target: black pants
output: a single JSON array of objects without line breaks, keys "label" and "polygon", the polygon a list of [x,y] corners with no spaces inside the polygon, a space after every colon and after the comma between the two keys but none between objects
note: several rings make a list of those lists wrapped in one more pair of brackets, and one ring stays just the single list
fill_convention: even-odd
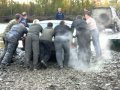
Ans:
[{"label": "black pants", "polygon": [[78,50],[78,59],[84,63],[85,65],[89,65],[90,60],[91,56],[90,42],[90,36],[89,32],[85,31],[87,32],[81,32],[83,31],[79,32],[78,31],[77,42],[79,47]]},{"label": "black pants", "polygon": [[40,40],[40,60],[44,60],[45,63],[47,63],[51,56],[51,52],[53,45],[51,41],[44,40]]}]

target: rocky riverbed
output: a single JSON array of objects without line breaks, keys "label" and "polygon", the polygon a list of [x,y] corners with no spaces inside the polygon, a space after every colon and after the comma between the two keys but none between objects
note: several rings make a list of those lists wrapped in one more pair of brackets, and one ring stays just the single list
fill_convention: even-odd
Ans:
[{"label": "rocky riverbed", "polygon": [[[65,68],[61,70],[56,69],[57,64],[54,62],[50,62],[48,63],[49,65],[47,69],[43,69],[31,71],[23,67],[24,57],[24,51],[22,51],[18,49],[17,52],[19,53],[12,59],[15,61],[12,65],[7,67],[6,71],[0,71],[0,90],[120,90],[120,53],[115,51],[109,50],[107,50],[103,51],[103,53],[105,57],[100,59],[99,58],[99,62],[97,62],[93,59],[96,57],[92,57],[91,60],[91,66],[87,70],[81,69],[77,70],[70,68]],[[0,56],[3,51],[3,49],[0,49]],[[105,53],[110,53],[112,54],[108,55]]]}]

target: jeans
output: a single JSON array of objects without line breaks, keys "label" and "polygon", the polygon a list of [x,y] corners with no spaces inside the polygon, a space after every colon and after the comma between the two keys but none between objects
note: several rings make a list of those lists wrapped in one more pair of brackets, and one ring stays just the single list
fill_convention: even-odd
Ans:
[{"label": "jeans", "polygon": [[91,30],[90,32],[92,39],[93,43],[96,53],[96,55],[97,57],[101,56],[102,52],[101,54],[101,50],[99,38],[99,31],[96,29]]},{"label": "jeans", "polygon": [[3,54],[1,58],[1,63],[4,64],[10,64],[14,53],[15,53],[18,43],[9,42],[5,41],[6,45],[5,43],[5,48]]},{"label": "jeans", "polygon": [[70,53],[70,40],[66,39],[66,41],[64,38],[64,40],[61,38],[56,38],[55,36],[55,41],[54,41],[56,53],[56,58],[59,66],[62,67],[65,65],[69,65],[68,64]]}]

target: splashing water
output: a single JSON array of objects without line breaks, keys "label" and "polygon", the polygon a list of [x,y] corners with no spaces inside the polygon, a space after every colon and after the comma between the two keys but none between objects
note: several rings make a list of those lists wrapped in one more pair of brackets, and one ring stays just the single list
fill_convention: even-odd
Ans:
[{"label": "splashing water", "polygon": [[[102,57],[98,58],[95,58],[95,52],[94,47],[91,41],[91,46],[92,56],[90,60],[90,64],[88,65],[85,64],[82,60],[78,60],[77,49],[77,47],[71,47],[70,50],[70,56],[69,65],[68,63],[69,67],[71,67],[76,70],[91,71],[98,72],[102,71],[105,63],[109,63],[112,57],[111,57],[109,49],[110,47],[110,40],[108,39],[106,34],[100,33],[100,44],[102,52]],[[83,56],[85,53],[82,53]]]}]

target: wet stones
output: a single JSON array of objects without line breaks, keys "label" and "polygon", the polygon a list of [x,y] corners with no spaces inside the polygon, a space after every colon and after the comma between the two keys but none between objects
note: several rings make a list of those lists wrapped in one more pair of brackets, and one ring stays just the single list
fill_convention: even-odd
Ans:
[{"label": "wet stones", "polygon": [[[93,71],[76,70],[69,68],[70,69],[65,68],[61,70],[57,70],[56,67],[57,66],[56,63],[50,63],[47,69],[46,70],[42,70],[32,71],[32,72],[24,68],[18,66],[25,63],[25,52],[19,49],[17,49],[17,55],[15,55],[13,59],[14,61],[15,62],[8,67],[6,72],[1,72],[0,70],[0,89],[2,90],[2,89],[4,90],[5,86],[7,88],[8,85],[11,90],[49,90],[119,90],[120,88],[120,60],[119,58],[120,54],[119,52],[111,51],[112,50],[108,51],[111,53],[112,58],[106,59],[101,59],[105,62],[101,63],[103,64],[103,67],[101,71],[97,71],[91,70]],[[3,49],[0,49],[0,56],[3,51]],[[96,62],[94,61],[90,61],[94,64]],[[91,60],[95,59],[94,58],[93,56]],[[100,68],[101,66],[97,67]]]}]

